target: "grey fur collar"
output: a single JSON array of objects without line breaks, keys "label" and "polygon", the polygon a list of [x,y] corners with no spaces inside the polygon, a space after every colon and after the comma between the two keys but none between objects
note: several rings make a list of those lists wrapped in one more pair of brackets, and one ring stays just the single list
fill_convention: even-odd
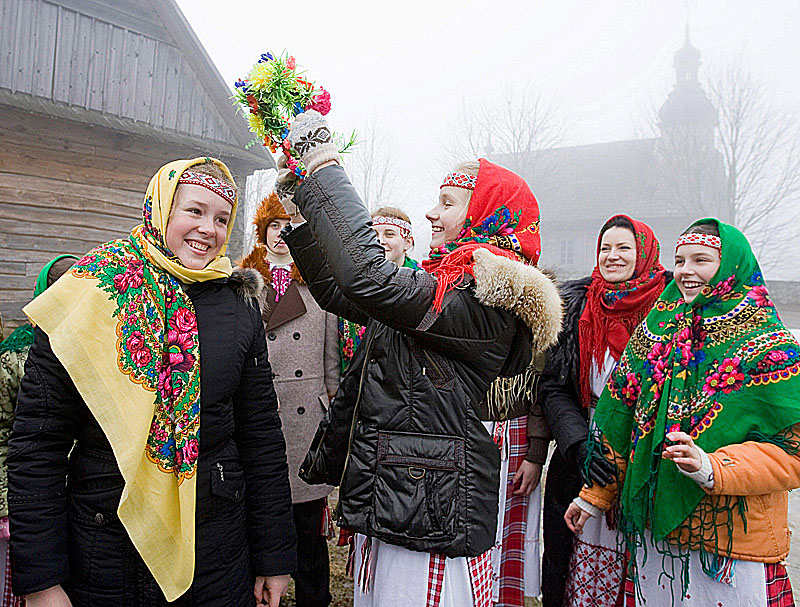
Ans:
[{"label": "grey fur collar", "polygon": [[562,305],[555,283],[536,267],[527,265],[502,256],[497,256],[482,247],[473,252],[476,299],[484,304],[493,307],[498,307],[514,312],[531,330],[533,352],[541,352],[556,343],[561,328],[563,312]]},{"label": "grey fur collar", "polygon": [[253,302],[258,303],[260,299],[264,286],[264,282],[263,278],[259,272],[252,268],[235,267],[230,277],[228,283],[234,291],[238,297],[249,303]]}]

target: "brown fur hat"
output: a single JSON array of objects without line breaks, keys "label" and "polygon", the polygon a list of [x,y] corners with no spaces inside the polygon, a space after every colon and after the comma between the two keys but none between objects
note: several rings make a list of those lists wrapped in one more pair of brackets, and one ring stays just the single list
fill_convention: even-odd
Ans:
[{"label": "brown fur hat", "polygon": [[[273,281],[269,263],[266,256],[267,251],[265,234],[268,224],[275,219],[291,219],[281,204],[277,195],[273,192],[262,200],[256,212],[253,223],[256,227],[256,233],[257,241],[253,249],[239,264],[242,268],[253,268],[261,274],[268,285]],[[302,284],[305,284],[296,266],[292,263],[291,274],[292,279]]]},{"label": "brown fur hat", "polygon": [[267,227],[272,220],[277,219],[284,219],[289,220],[291,219],[281,204],[277,195],[273,192],[263,199],[256,211],[253,223],[256,227],[256,231],[257,242],[262,245],[266,246],[265,234]]}]

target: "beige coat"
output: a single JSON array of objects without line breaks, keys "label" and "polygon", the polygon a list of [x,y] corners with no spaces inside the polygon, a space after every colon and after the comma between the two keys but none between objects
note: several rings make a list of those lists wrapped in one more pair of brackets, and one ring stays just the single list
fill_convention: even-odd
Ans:
[{"label": "beige coat", "polygon": [[[340,377],[340,356],[338,346],[338,318],[322,310],[316,303],[305,285],[293,280],[292,286],[273,313],[270,322],[265,323],[268,350],[275,388],[279,399],[280,412],[286,444],[293,504],[326,497],[334,488],[327,485],[308,485],[298,477],[298,472],[319,424],[328,406],[329,399],[337,390]],[[274,289],[265,289],[267,297],[275,297]],[[290,320],[285,319],[301,313],[304,304],[306,312]],[[297,292],[291,293],[296,286],[303,304],[298,301]]]}]

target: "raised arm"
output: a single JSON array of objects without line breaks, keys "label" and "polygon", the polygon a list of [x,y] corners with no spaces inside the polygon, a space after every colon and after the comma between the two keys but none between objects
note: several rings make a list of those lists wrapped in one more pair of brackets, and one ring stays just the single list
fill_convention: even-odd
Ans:
[{"label": "raised arm", "polygon": [[290,250],[294,261],[315,300],[322,309],[335,315],[340,316],[358,324],[366,324],[370,316],[347,299],[332,276],[325,257],[315,240],[308,222],[290,231],[286,230],[282,235]]},{"label": "raised arm", "polygon": [[433,301],[436,284],[434,277],[424,271],[398,267],[384,258],[384,251],[371,227],[371,218],[341,166],[327,166],[306,178],[295,194],[295,200],[307,220],[332,276],[345,298],[380,322],[395,328],[413,329],[418,326],[430,308]]}]

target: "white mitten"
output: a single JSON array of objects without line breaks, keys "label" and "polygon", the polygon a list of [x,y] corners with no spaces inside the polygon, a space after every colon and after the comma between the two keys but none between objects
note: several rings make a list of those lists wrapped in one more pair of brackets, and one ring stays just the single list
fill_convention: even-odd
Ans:
[{"label": "white mitten", "polygon": [[320,113],[314,110],[309,110],[298,115],[290,128],[288,139],[292,147],[296,150],[305,166],[308,175],[312,174],[320,165],[332,160],[341,163],[337,147],[332,141],[332,136],[326,120]]}]

